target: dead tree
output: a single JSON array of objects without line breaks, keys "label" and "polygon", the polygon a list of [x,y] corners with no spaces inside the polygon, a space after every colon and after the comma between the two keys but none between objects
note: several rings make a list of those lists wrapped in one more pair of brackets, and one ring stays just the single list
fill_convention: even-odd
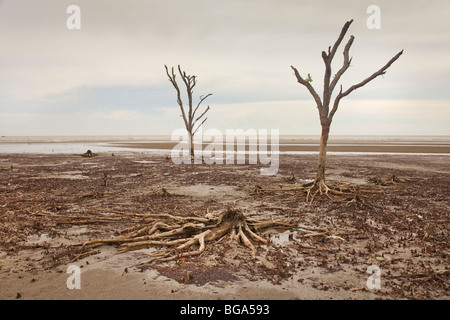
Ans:
[{"label": "dead tree", "polygon": [[344,91],[341,84],[339,92],[331,105],[332,96],[333,92],[341,77],[347,70],[350,66],[352,59],[349,55],[349,51],[355,38],[352,34],[344,47],[343,54],[344,58],[342,67],[337,72],[331,81],[332,70],[331,65],[336,52],[349,28],[353,20],[351,20],[345,23],[337,40],[333,46],[328,48],[328,52],[322,51],[322,57],[325,64],[324,84],[322,100],[311,84],[312,80],[309,74],[305,80],[294,66],[290,66],[293,70],[298,82],[307,88],[315,100],[319,113],[322,130],[321,136],[317,170],[315,179],[308,191],[308,194],[313,191],[327,194],[330,190],[325,181],[325,173],[327,145],[331,123],[340,103],[341,99],[347,96],[355,90],[362,87],[379,76],[385,74],[387,69],[402,55],[403,50],[398,53],[386,64],[380,69],[362,81],[350,87]]},{"label": "dead tree", "polygon": [[192,161],[194,157],[194,136],[198,130],[208,118],[204,118],[198,125],[198,123],[206,114],[210,109],[209,104],[205,110],[197,116],[197,112],[204,100],[213,94],[210,93],[205,96],[201,96],[198,103],[194,108],[193,101],[193,89],[197,83],[197,77],[193,75],[187,75],[185,71],[182,71],[180,65],[178,65],[178,70],[181,78],[185,84],[188,101],[188,110],[185,110],[185,107],[181,98],[181,91],[176,80],[176,76],[173,66],[170,74],[167,65],[165,65],[166,73],[170,81],[176,90],[177,94],[177,102],[180,108],[184,123],[189,136],[189,153]]}]

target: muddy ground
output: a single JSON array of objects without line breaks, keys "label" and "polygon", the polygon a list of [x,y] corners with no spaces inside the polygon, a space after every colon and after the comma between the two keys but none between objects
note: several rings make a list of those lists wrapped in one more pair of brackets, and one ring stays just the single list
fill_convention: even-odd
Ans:
[{"label": "muddy ground", "polygon": [[[281,155],[279,172],[272,176],[260,176],[260,165],[176,165],[164,155],[134,152],[115,152],[86,157],[78,155],[0,154],[0,299],[449,299],[449,227],[450,161],[447,155],[328,155],[327,179],[353,184],[356,194],[317,196],[308,204],[303,191],[279,191],[280,186],[298,186],[314,177],[316,155]],[[88,251],[74,244],[94,239],[115,237],[118,230],[144,223],[150,218],[144,214],[167,213],[172,215],[204,217],[208,213],[221,213],[231,206],[240,209],[250,217],[263,220],[282,220],[295,226],[285,230],[266,230],[261,236],[271,240],[268,245],[257,244],[256,256],[244,245],[224,239],[206,244],[206,250],[199,256],[141,265],[153,248],[117,254],[117,246],[107,245]],[[81,267],[81,290],[68,290],[66,270],[71,264]],[[373,265],[380,271],[380,288],[367,287],[368,268]],[[319,230],[329,231],[321,236]]]}]

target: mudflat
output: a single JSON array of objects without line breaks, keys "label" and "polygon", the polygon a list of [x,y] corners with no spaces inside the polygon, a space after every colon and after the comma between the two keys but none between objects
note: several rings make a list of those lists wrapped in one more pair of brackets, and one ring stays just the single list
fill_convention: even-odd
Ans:
[{"label": "mudflat", "polygon": [[[279,172],[272,176],[260,176],[261,165],[205,165],[175,165],[167,156],[140,152],[118,151],[113,154],[101,152],[90,158],[74,154],[0,154],[0,299],[429,299],[449,299],[449,226],[450,163],[448,155],[387,154],[381,155],[328,155],[327,181],[350,184],[355,192],[315,196],[312,201],[295,188],[315,178],[316,155],[303,154],[293,155],[281,154]],[[204,251],[199,255],[143,264],[149,254],[162,249],[158,246],[118,254],[118,245],[107,244],[88,250],[77,244],[92,240],[116,238],[119,231],[149,222],[158,214],[201,217],[224,212],[231,207],[239,209],[247,216],[255,219],[284,221],[292,226],[283,230],[269,229],[259,234],[270,242],[266,244],[255,242],[256,254],[237,241],[229,241],[229,236],[207,243]],[[73,264],[81,269],[80,290],[67,288],[68,269]],[[379,270],[378,287],[368,286],[369,268]]]}]

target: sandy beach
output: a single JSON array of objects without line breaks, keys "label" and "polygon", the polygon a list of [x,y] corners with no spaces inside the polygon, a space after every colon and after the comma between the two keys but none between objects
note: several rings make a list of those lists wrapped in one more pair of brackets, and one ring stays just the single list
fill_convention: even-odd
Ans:
[{"label": "sandy beach", "polygon": [[[167,156],[149,152],[116,151],[100,153],[93,157],[83,157],[77,154],[0,153],[0,299],[212,299],[324,299],[448,299],[449,263],[448,243],[450,162],[447,155],[329,154],[327,176],[329,181],[338,181],[355,186],[356,195],[317,196],[312,203],[306,202],[304,193],[293,191],[280,191],[280,186],[298,186],[313,178],[317,159],[315,154],[290,155],[281,154],[278,174],[271,176],[260,176],[259,165],[175,165]],[[269,244],[254,243],[256,250],[255,256],[245,245],[225,239],[207,244],[201,255],[165,262],[141,264],[157,247],[117,254],[118,245],[104,245],[87,252],[75,244],[95,239],[115,238],[119,230],[139,225],[153,219],[151,214],[203,217],[223,212],[232,205],[250,217],[263,220],[281,220],[294,226],[285,230],[267,230],[261,236],[269,240]],[[71,290],[67,288],[68,268],[71,264],[81,269],[81,288]],[[379,289],[367,288],[368,267],[373,265],[381,269],[381,285]]]}]

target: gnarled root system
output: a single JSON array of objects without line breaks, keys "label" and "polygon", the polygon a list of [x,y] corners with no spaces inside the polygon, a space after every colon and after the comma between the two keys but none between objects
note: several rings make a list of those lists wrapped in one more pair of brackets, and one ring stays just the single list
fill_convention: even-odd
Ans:
[{"label": "gnarled root system", "polygon": [[[96,247],[108,244],[119,244],[119,253],[136,250],[157,247],[161,249],[149,254],[150,258],[142,263],[149,263],[153,261],[170,261],[178,258],[198,255],[204,252],[207,243],[229,235],[231,240],[239,240],[255,254],[256,250],[254,242],[267,244],[268,240],[256,234],[262,230],[268,228],[288,228],[293,226],[280,221],[260,221],[246,217],[241,211],[234,208],[230,208],[218,216],[208,215],[204,217],[183,217],[164,214],[145,215],[154,217],[154,221],[120,231],[117,237],[110,239],[99,239],[77,244],[82,246],[83,250],[91,250]],[[189,250],[194,246],[195,250]]]}]

